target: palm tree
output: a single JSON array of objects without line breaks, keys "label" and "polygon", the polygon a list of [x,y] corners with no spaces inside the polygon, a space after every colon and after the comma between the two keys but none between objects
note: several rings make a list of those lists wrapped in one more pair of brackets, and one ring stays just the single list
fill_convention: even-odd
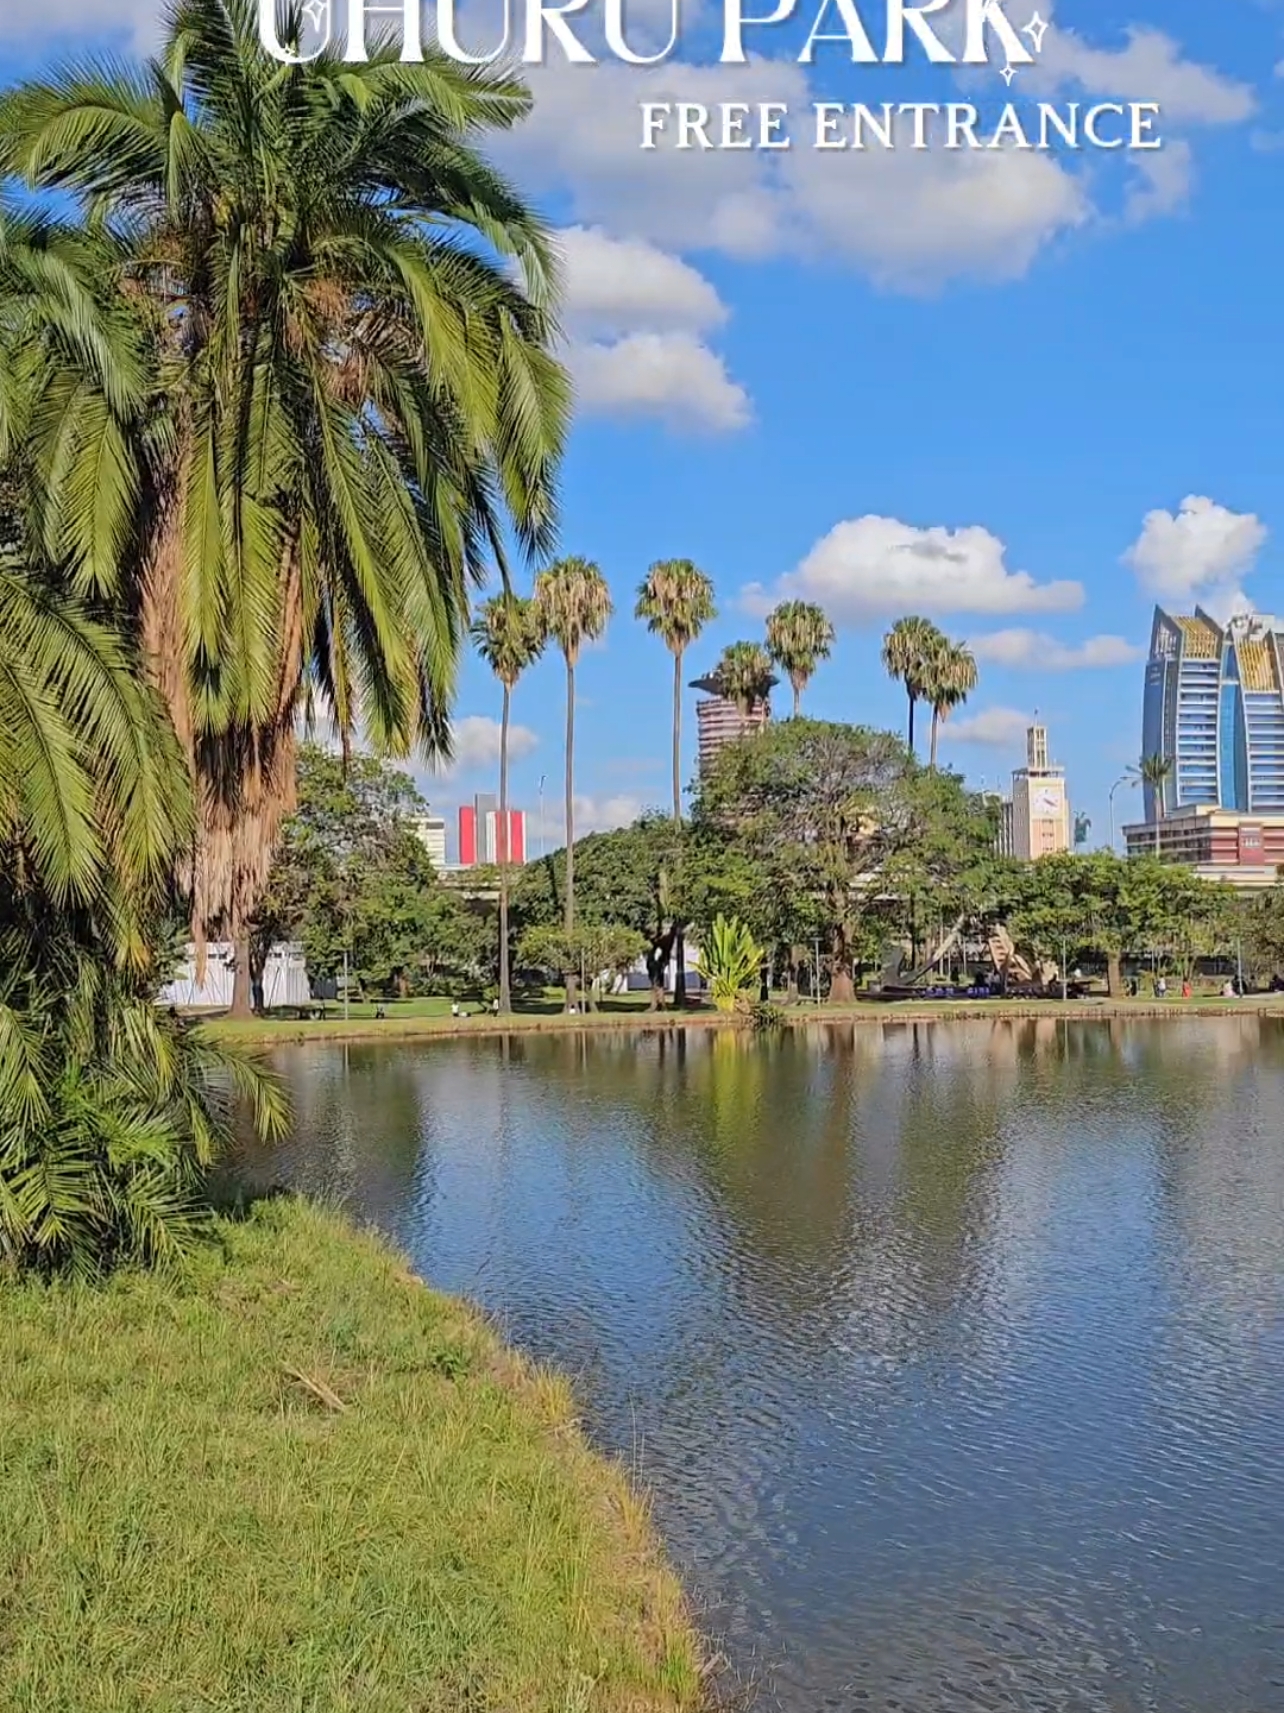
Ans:
[{"label": "palm tree", "polygon": [[[485,133],[510,127],[530,110],[525,86],[430,50],[424,64],[401,64],[391,46],[354,65],[326,53],[308,65],[284,69],[259,50],[254,0],[177,0],[164,53],[138,77],[92,68],[16,88],[0,99],[0,167],[38,194],[74,197],[85,238],[99,241],[124,324],[91,366],[59,342],[13,344],[29,373],[26,433],[38,482],[31,512],[40,539],[83,589],[135,617],[140,644],[187,753],[201,811],[188,875],[197,945],[220,929],[246,948],[248,919],[293,797],[297,714],[313,693],[326,700],[347,743],[359,721],[373,747],[398,756],[449,752],[449,709],[474,586],[509,534],[528,555],[547,552],[554,532],[553,479],[567,421],[568,383],[554,356],[553,271],[547,229],[483,157]],[[237,1009],[249,1008],[248,956],[237,956]],[[302,8],[292,3],[283,36],[300,35]]]},{"label": "palm tree", "polygon": [[508,747],[512,691],[521,675],[536,660],[544,647],[545,635],[536,603],[509,592],[486,601],[471,630],[478,651],[503,687],[500,752],[499,793],[500,942],[499,947],[499,1007],[505,1015],[511,1010],[510,950],[509,941],[509,897],[510,845],[508,805]]},{"label": "palm tree", "polygon": [[924,697],[930,661],[945,639],[935,625],[918,615],[897,620],[883,641],[882,661],[890,677],[901,682],[906,690],[909,706],[907,744],[912,753],[915,746],[915,711],[917,702]]},{"label": "palm tree", "polygon": [[756,708],[766,705],[776,681],[770,656],[761,644],[739,640],[726,647],[714,673],[722,695],[735,703],[744,717],[748,718]]},{"label": "palm tree", "polygon": [[932,709],[929,765],[934,770],[937,764],[937,754],[940,725],[952,711],[964,705],[977,683],[977,666],[973,656],[966,646],[947,641],[929,657],[925,690]]},{"label": "palm tree", "polygon": [[1167,781],[1173,776],[1174,766],[1171,758],[1157,753],[1142,757],[1137,767],[1129,770],[1137,781],[1145,787],[1149,800],[1147,810],[1153,805],[1155,820],[1154,853],[1157,857],[1160,853],[1160,829],[1166,813],[1165,795]]},{"label": "palm tree", "polygon": [[[654,562],[639,587],[635,617],[646,620],[650,632],[661,636],[674,658],[672,733],[672,779],[674,823],[681,823],[681,730],[683,659],[687,647],[716,616],[712,580],[689,560],[669,560]],[[685,1007],[686,998],[684,929],[677,921],[674,933],[674,994],[676,1006]]]},{"label": "palm tree", "polygon": [[116,1259],[164,1260],[185,1249],[202,1224],[204,1176],[228,1133],[236,1100],[248,1096],[261,1134],[279,1136],[286,1117],[280,1089],[247,1061],[163,1017],[153,1002],[155,921],[163,910],[175,856],[196,823],[183,754],[158,696],[143,680],[127,643],[11,550],[22,540],[10,514],[0,563],[0,1262],[20,1268],[93,1274]]},{"label": "palm tree", "polygon": [[793,715],[798,718],[802,694],[820,662],[828,658],[834,642],[834,628],[821,608],[814,604],[796,600],[781,604],[769,616],[766,623],[768,651],[772,660],[788,678],[793,690]]},{"label": "palm tree", "polygon": [[[601,638],[614,609],[611,594],[599,566],[578,556],[559,560],[536,577],[535,601],[545,633],[556,641],[563,654],[566,666],[565,813],[566,869],[564,919],[568,936],[574,929],[574,749],[575,669],[583,643]],[[567,981],[566,1003],[568,1010],[576,1001],[576,984],[573,975]]]},{"label": "palm tree", "polygon": [[709,577],[688,559],[655,561],[639,586],[635,617],[646,622],[650,633],[659,635],[674,658],[672,734],[672,779],[674,820],[681,821],[681,744],[682,664],[686,649],[716,616],[713,585]]}]

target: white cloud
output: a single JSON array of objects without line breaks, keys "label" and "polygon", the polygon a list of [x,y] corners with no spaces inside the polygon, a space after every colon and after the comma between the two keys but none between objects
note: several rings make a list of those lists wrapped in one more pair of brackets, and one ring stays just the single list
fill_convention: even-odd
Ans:
[{"label": "white cloud", "polygon": [[612,343],[572,344],[567,357],[580,405],[587,410],[617,416],[654,416],[677,430],[731,431],[746,426],[753,417],[748,393],[728,375],[724,361],[691,333],[657,333],[635,333]]},{"label": "white cloud", "polygon": [[1134,225],[1178,211],[1188,202],[1194,180],[1194,154],[1189,142],[1179,138],[1168,140],[1162,152],[1139,157],[1134,164],[1134,173],[1125,197],[1123,216],[1126,222]]},{"label": "white cloud", "polygon": [[1007,570],[1004,544],[984,527],[921,528],[876,515],[841,522],[818,542],[796,570],[780,578],[770,591],[753,584],[744,589],[741,602],[752,611],[764,611],[781,598],[807,598],[824,606],[834,621],[858,624],[914,612],[930,616],[971,613],[1071,612],[1083,603],[1083,587],[1077,582],[1038,583],[1028,572]]},{"label": "white cloud", "polygon": [[731,378],[722,359],[700,335],[726,321],[728,312],[711,283],[692,266],[647,240],[614,238],[599,228],[573,227],[560,234],[566,281],[566,322],[570,338],[566,354],[580,406],[587,411],[619,417],[652,417],[679,431],[729,432],[746,426],[753,417],[747,391]]},{"label": "white cloud", "polygon": [[945,741],[990,747],[1010,747],[1023,743],[1032,719],[1028,714],[1013,709],[998,707],[978,711],[974,714],[946,721],[941,725],[941,739]]},{"label": "white cloud", "polygon": [[1067,645],[1046,634],[1023,628],[1011,628],[969,639],[968,645],[977,660],[1015,670],[1066,671],[1117,667],[1134,663],[1145,658],[1145,650],[1115,635],[1099,635],[1074,645]]},{"label": "white cloud", "polygon": [[[916,151],[905,146],[833,153],[809,147],[811,88],[803,68],[792,62],[760,60],[741,66],[700,66],[675,61],[646,71],[605,62],[589,69],[556,63],[528,69],[536,98],[533,114],[499,149],[506,168],[539,191],[569,194],[576,221],[630,232],[668,250],[703,248],[746,260],[792,255],[828,262],[838,255],[886,286],[926,292],[957,278],[1010,278],[1022,275],[1043,245],[1091,219],[1091,206],[1081,181],[1050,156],[1014,151]],[[789,151],[674,149],[672,138],[661,137],[655,150],[641,149],[641,101],[698,101],[712,108],[725,101],[789,103],[796,145]]]},{"label": "white cloud", "polygon": [[724,324],[729,314],[712,284],[692,266],[645,240],[613,237],[599,227],[574,226],[557,234],[565,272],[564,317],[574,332],[597,336],[627,333],[642,326],[653,331],[703,332]]},{"label": "white cloud", "polygon": [[1075,84],[1091,94],[1127,101],[1158,102],[1164,125],[1224,125],[1244,122],[1256,112],[1257,102],[1252,87],[1183,58],[1179,45],[1161,31],[1137,26],[1128,30],[1126,46],[1112,50],[1092,47],[1074,32],[1054,26],[1049,32],[1037,65],[1023,74],[1031,88],[1047,90]]},{"label": "white cloud", "polygon": [[[601,795],[576,795],[574,800],[575,836],[577,840],[594,832],[605,832],[632,825],[649,807],[639,796],[627,793]],[[538,811],[529,812],[527,836],[528,854],[538,854],[542,835],[546,853],[563,848],[565,841],[564,805],[559,801],[546,796],[542,823]]]},{"label": "white cloud", "polygon": [[1269,533],[1265,525],[1254,514],[1237,514],[1206,497],[1187,496],[1175,515],[1157,508],[1146,516],[1140,537],[1122,558],[1134,571],[1143,590],[1161,600],[1180,602],[1198,601],[1219,615],[1251,606],[1239,583],[1251,571]]},{"label": "white cloud", "polygon": [[[437,778],[449,778],[498,767],[501,733],[500,722],[485,716],[467,715],[453,721],[454,756],[451,761],[435,770]],[[538,734],[524,726],[514,723],[509,730],[509,762],[520,760],[529,754],[538,746]]]}]

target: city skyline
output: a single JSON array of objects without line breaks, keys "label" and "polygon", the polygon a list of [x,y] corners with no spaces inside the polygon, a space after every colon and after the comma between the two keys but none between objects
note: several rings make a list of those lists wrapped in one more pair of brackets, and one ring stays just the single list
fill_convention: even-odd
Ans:
[{"label": "city skyline", "polygon": [[[903,698],[877,660],[882,631],[901,614],[921,611],[975,651],[979,690],[942,732],[942,759],[974,783],[1007,779],[1036,707],[1103,843],[1111,784],[1141,756],[1141,684],[1154,605],[1226,615],[1242,598],[1282,610],[1284,475],[1277,458],[1280,398],[1276,288],[1283,243],[1276,214],[1284,132],[1284,12],[1235,0],[1214,10],[1192,0],[1059,0],[1039,67],[1023,70],[1012,92],[1160,101],[1166,148],[1138,162],[988,154],[761,155],[640,153],[632,132],[642,71],[618,65],[528,67],[536,110],[501,150],[501,165],[535,194],[556,231],[567,278],[567,355],[580,398],[564,473],[561,548],[600,562],[617,606],[608,635],[579,661],[577,830],[622,824],[668,800],[668,656],[630,617],[637,584],[654,558],[689,555],[713,577],[721,613],[688,655],[687,678],[710,671],[727,642],[760,633],[763,607],[789,595],[821,602],[839,633],[807,692],[808,714],[904,731]],[[131,50],[154,34],[155,0],[4,9],[0,47],[15,78],[75,51]],[[563,664],[550,649],[514,691],[511,796],[528,810],[537,851],[538,780],[547,777],[543,830],[558,843]],[[851,96],[851,68],[832,56],[810,70],[782,58],[740,68],[702,67],[700,27],[664,72],[696,98]],[[460,670],[455,771],[418,777],[446,817],[497,779],[499,697],[487,667],[470,657]],[[868,94],[954,95],[955,73],[921,64],[867,73]],[[696,775],[697,719],[688,703],[682,777]],[[982,416],[962,422],[962,401],[986,400]]]}]

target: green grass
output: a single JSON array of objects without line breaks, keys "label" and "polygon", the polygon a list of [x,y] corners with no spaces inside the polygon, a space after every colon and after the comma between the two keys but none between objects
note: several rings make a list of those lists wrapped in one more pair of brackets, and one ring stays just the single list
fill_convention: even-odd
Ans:
[{"label": "green grass", "polygon": [[[450,1001],[420,1000],[387,1003],[385,1018],[375,1019],[375,1005],[351,1006],[348,1020],[332,1003],[325,1019],[306,1020],[279,1014],[239,1022],[213,1016],[202,1025],[221,1038],[249,1045],[325,1040],[369,1040],[514,1032],[590,1031],[599,1029],[718,1026],[734,1022],[704,1005],[685,1010],[650,1011],[648,994],[616,995],[604,1001],[599,1011],[569,1016],[561,1011],[561,999],[550,994],[536,1006],[524,1007],[508,1018],[496,1018],[483,1008],[473,1008],[463,1019],[450,1016]],[[1106,1019],[1112,1017],[1214,1016],[1284,1012],[1284,995],[1263,994],[1227,1001],[1217,991],[1201,991],[1186,1002],[1172,992],[1165,1001],[1143,994],[1136,999],[1097,997],[1063,1003],[1057,999],[856,1001],[850,1004],[816,1006],[807,1001],[784,1008],[784,1022],[791,1026],[817,1022],[946,1020],[951,1019],[1049,1017]],[[783,1004],[784,995],[775,994],[774,1003]]]},{"label": "green grass", "polygon": [[699,1705],[699,1650],[676,1583],[660,1558],[643,1505],[620,1472],[586,1449],[566,1383],[513,1357],[466,1306],[426,1289],[395,1252],[318,1208],[280,1198],[219,1227],[219,1238],[176,1279],[122,1274],[102,1286],[0,1284],[0,1704],[7,1713],[668,1713]]}]

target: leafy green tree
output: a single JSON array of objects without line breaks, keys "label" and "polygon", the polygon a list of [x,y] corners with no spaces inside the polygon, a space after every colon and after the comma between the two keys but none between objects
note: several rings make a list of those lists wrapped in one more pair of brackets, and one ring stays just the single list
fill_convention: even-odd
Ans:
[{"label": "leafy green tree", "polygon": [[766,624],[768,653],[775,664],[787,677],[792,687],[794,718],[800,714],[801,695],[821,662],[829,657],[835,638],[832,624],[819,606],[803,601],[794,600],[780,604],[768,617]]},{"label": "leafy green tree", "polygon": [[479,653],[501,683],[503,691],[500,754],[499,809],[499,1005],[501,1013],[511,1012],[509,921],[510,860],[508,798],[508,750],[512,692],[520,676],[541,654],[546,639],[540,610],[533,601],[508,592],[486,602],[473,626],[472,634]]},{"label": "leafy green tree", "polygon": [[646,944],[645,937],[628,927],[601,922],[581,921],[568,930],[563,923],[529,928],[519,941],[519,959],[523,965],[559,979],[568,987],[573,980],[577,988],[582,977],[587,981],[583,999],[587,1007],[596,1005],[595,995],[598,978],[622,975],[644,954]]},{"label": "leafy green tree", "polygon": [[1071,950],[1085,949],[1105,958],[1109,993],[1116,998],[1122,991],[1122,968],[1124,957],[1162,954],[1189,970],[1197,956],[1208,955],[1225,931],[1227,894],[1189,871],[1151,858],[1126,860],[1109,851],[1088,855],[1058,854],[1021,867],[1021,894],[1010,913],[1009,925],[1016,939],[1033,945],[1045,955],[1059,957],[1063,939]]},{"label": "leafy green tree", "polygon": [[[564,924],[569,934],[575,923],[574,823],[574,749],[575,671],[583,644],[601,638],[614,609],[610,591],[598,565],[582,558],[573,557],[560,560],[537,576],[535,588],[535,600],[544,629],[562,651],[566,668],[565,806],[566,887]],[[575,1000],[575,984],[573,975],[565,998],[568,1010]]]},{"label": "leafy green tree", "polygon": [[903,684],[908,698],[908,718],[907,745],[912,754],[915,748],[915,715],[917,703],[926,697],[930,682],[931,664],[945,639],[937,627],[922,616],[909,616],[897,620],[885,637],[882,650],[882,661],[889,676]]},{"label": "leafy green tree", "polygon": [[[508,535],[532,555],[552,545],[555,473],[568,411],[568,381],[554,357],[553,271],[547,229],[486,161],[479,144],[529,113],[529,92],[509,76],[457,64],[433,47],[422,65],[402,63],[389,45],[354,66],[330,53],[286,70],[260,51],[253,0],[177,0],[162,54],[139,73],[92,67],[17,87],[0,99],[0,170],[45,201],[69,197],[128,318],[90,362],[53,340],[24,355],[22,425],[40,479],[30,508],[44,552],[69,567],[78,587],[136,617],[140,644],[190,758],[201,809],[190,882],[198,944],[216,924],[240,942],[293,798],[295,724],[302,699],[322,695],[346,739],[360,719],[373,746],[395,755],[449,750],[448,713],[468,615],[468,591]],[[248,1009],[248,957],[238,958],[237,1010]],[[302,11],[291,5],[284,35],[298,38]]]},{"label": "leafy green tree", "polygon": [[909,824],[897,789],[912,765],[903,745],[893,735],[799,718],[768,728],[753,739],[726,746],[700,789],[696,817],[743,845],[769,877],[776,891],[819,901],[833,967],[831,993],[836,1000],[851,999],[853,964],[868,955],[868,897],[880,866],[909,834]]},{"label": "leafy green tree", "polygon": [[1284,974],[1284,879],[1278,879],[1272,887],[1236,903],[1237,907],[1225,916],[1221,945],[1226,946],[1234,939],[1240,940],[1245,958],[1256,975],[1269,981]]}]

